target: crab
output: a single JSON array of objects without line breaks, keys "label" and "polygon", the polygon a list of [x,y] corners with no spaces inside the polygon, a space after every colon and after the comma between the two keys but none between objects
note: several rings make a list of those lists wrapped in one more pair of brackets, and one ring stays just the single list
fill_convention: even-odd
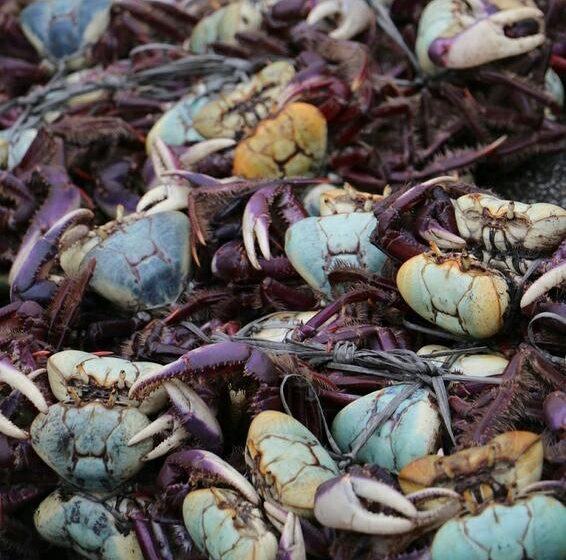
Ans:
[{"label": "crab", "polygon": [[[250,424],[246,446],[246,463],[254,483],[252,484],[230,465],[212,453],[197,449],[181,451],[168,457],[158,477],[158,482],[163,491],[162,500],[171,512],[181,507],[185,525],[199,549],[211,558],[240,558],[242,554],[251,554],[252,549],[257,557],[274,559],[279,548],[279,555],[297,560],[305,559],[305,549],[319,556],[325,539],[312,525],[314,498],[318,486],[338,473],[338,469],[329,455],[312,433],[290,416],[274,411],[266,411],[259,414]],[[269,522],[281,533],[279,546]],[[277,443],[284,445],[287,451],[283,456],[278,452]],[[229,519],[225,518],[227,509],[235,514]],[[247,520],[245,524],[237,523],[242,517]],[[212,533],[220,538],[210,538]]]},{"label": "crab", "polygon": [[72,69],[83,67],[92,59],[92,50],[97,47],[101,50],[100,42],[107,48],[112,45],[112,39],[120,30],[120,11],[126,12],[137,21],[129,30],[137,40],[144,39],[145,33],[153,27],[175,38],[182,38],[182,32],[179,28],[179,22],[186,28],[194,23],[194,19],[181,9],[173,5],[158,1],[137,3],[126,0],[98,0],[94,2],[83,0],[37,0],[22,10],[20,20],[23,32],[39,53],[46,58],[56,67],[62,65]]},{"label": "crab", "polygon": [[[206,407],[197,412],[198,396],[192,393],[189,409],[186,407],[191,390],[179,383],[167,383],[164,389],[153,393],[152,397],[141,402],[131,401],[124,394],[136,379],[160,368],[159,364],[147,362],[133,362],[108,356],[102,357],[76,350],[67,350],[52,355],[47,362],[47,372],[51,390],[58,402],[49,406],[35,384],[8,364],[4,362],[5,382],[22,391],[39,408],[40,414],[32,421],[29,434],[2,417],[0,427],[3,433],[14,438],[29,438],[35,452],[66,484],[71,490],[57,491],[41,503],[36,513],[36,524],[40,532],[49,540],[65,545],[63,534],[70,530],[74,549],[85,550],[89,545],[77,519],[77,526],[70,527],[63,522],[69,511],[90,511],[97,516],[109,508],[121,508],[120,504],[107,502],[106,506],[94,505],[83,493],[95,496],[102,501],[108,500],[119,489],[123,489],[151,457],[151,453],[163,453],[175,446],[176,438],[189,439],[187,429],[195,436],[199,431],[203,443],[210,443],[204,423],[210,422],[211,437],[222,438],[217,423]],[[153,416],[165,407],[169,395],[173,408],[160,417],[162,431],[167,431],[163,426],[164,420],[173,424],[168,436],[154,450],[152,439],[147,435],[132,443],[132,438],[150,426],[148,415]],[[118,545],[110,542],[99,546],[139,548],[137,537],[131,535],[121,544],[123,529],[114,527],[106,519],[103,523],[109,531],[108,538],[116,538]]]},{"label": "crab", "polygon": [[[566,516],[566,508],[556,499],[536,492],[545,488],[544,482],[539,485],[543,464],[543,448],[540,436],[529,432],[514,431],[501,434],[482,447],[464,449],[448,457],[430,456],[419,459],[408,465],[399,474],[399,482],[404,493],[426,492],[431,484],[456,491],[461,497],[462,511],[459,516],[447,521],[434,536],[431,547],[432,559],[443,558],[448,552],[456,558],[467,558],[472,550],[505,550],[509,558],[519,558],[526,553],[533,557],[543,557],[565,547],[564,537],[552,530],[553,525]],[[424,507],[434,507],[435,501],[427,499]],[[545,534],[544,540],[533,539],[534,534]],[[547,488],[559,490],[560,484],[551,484]],[[490,531],[482,531],[486,524],[490,525]],[[487,557],[482,551],[480,558]],[[509,518],[514,521],[508,526]]]},{"label": "crab", "polygon": [[[497,60],[525,54],[542,45],[545,40],[544,14],[534,2],[522,0],[507,2],[495,2],[488,8],[477,0],[467,3],[460,0],[432,0],[424,9],[420,19],[416,44],[416,52],[422,69],[429,74],[443,68],[460,69],[474,67]],[[513,29],[517,29],[517,34],[513,34]]]},{"label": "crab", "polygon": [[[403,262],[397,276],[397,283],[404,298],[418,314],[452,332],[480,338],[493,336],[502,330],[513,302],[511,294],[536,257],[551,255],[566,233],[566,211],[558,206],[544,203],[526,205],[518,202],[501,200],[489,194],[476,190],[473,186],[459,184],[454,178],[440,177],[399,192],[376,205],[377,226],[371,240],[387,254]],[[431,299],[428,290],[439,274],[446,280],[448,291]],[[470,313],[472,307],[477,310],[479,304],[485,308],[485,314]],[[427,242],[432,243],[434,251],[426,254]],[[406,217],[410,226],[401,225]],[[444,249],[452,249],[450,253],[442,254]],[[548,290],[556,283],[550,282]]]},{"label": "crab", "polygon": [[[159,307],[175,301],[182,292],[190,270],[189,237],[189,223],[186,216],[178,212],[171,212],[149,216],[134,214],[108,223],[91,231],[87,224],[94,218],[89,210],[77,210],[64,216],[50,228],[29,253],[12,282],[12,296],[44,299],[52,296],[53,282],[46,277],[46,271],[58,254],[61,266],[66,273],[72,275],[79,273],[94,259],[96,263],[94,272],[90,282],[91,287],[119,307],[132,310]],[[155,275],[164,275],[168,279],[159,283],[154,282]],[[146,241],[145,245],[139,245],[139,236]],[[125,252],[124,248],[129,242],[134,244]],[[63,243],[63,249],[58,252],[58,242]]]},{"label": "crab", "polygon": [[204,450],[192,449],[176,453],[168,457],[158,476],[158,483],[164,493],[162,499],[171,511],[181,509],[184,523],[198,549],[208,557],[214,559],[236,559],[245,556],[254,556],[269,559],[275,559],[278,551],[283,552],[293,545],[285,536],[278,545],[276,536],[260,506],[261,500],[254,487],[237,470],[217,456]]}]

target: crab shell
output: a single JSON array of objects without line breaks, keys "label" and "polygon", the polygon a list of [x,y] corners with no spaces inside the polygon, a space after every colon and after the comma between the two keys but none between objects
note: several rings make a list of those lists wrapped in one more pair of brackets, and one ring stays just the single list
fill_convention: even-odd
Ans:
[{"label": "crab shell", "polygon": [[459,197],[453,202],[457,227],[462,238],[481,244],[489,251],[507,251],[511,248],[516,247],[539,253],[549,252],[558,246],[566,236],[566,210],[556,205],[545,203],[526,204],[516,201],[504,200],[484,194],[473,193]]},{"label": "crab shell", "polygon": [[86,491],[103,492],[115,489],[134,476],[143,466],[142,458],[154,448],[152,441],[144,441],[132,446],[126,445],[133,436],[150,424],[148,418],[137,409],[121,407],[110,408],[99,402],[92,402],[79,407],[70,404],[58,403],[50,407],[46,414],[40,413],[33,421],[30,430],[32,445],[35,451],[59,476],[73,485]]},{"label": "crab shell", "polygon": [[17,130],[11,128],[0,131],[0,168],[10,170],[17,166],[23,159],[38,134],[38,129],[34,128],[21,129]]},{"label": "crab shell", "polygon": [[295,269],[310,286],[330,297],[332,294],[327,275],[336,265],[349,265],[377,273],[381,271],[386,260],[386,256],[370,242],[370,234],[376,226],[376,219],[372,213],[339,214],[322,217],[308,217],[294,224],[287,229],[285,240],[285,253]]},{"label": "crab shell", "polygon": [[474,475],[489,473],[490,478],[498,484],[517,491],[540,479],[543,465],[543,447],[540,435],[529,432],[511,431],[497,436],[484,446],[462,450],[449,456],[430,455],[414,461],[401,470],[399,474],[399,481],[401,488],[406,494],[434,486],[443,486],[454,487],[460,484],[465,489],[472,482]]},{"label": "crab shell", "polygon": [[259,320],[254,322],[253,330],[250,331],[249,336],[256,339],[283,342],[291,334],[296,327],[304,324],[317,314],[317,311],[306,311],[300,312],[282,311],[273,313]]},{"label": "crab shell", "polygon": [[[401,403],[386,422],[370,436],[366,443],[357,454],[358,459],[365,462],[376,464],[392,472],[397,472],[415,459],[436,452],[440,446],[441,432],[441,421],[437,406],[433,403],[430,393],[423,389],[418,389]],[[344,408],[336,415],[331,428],[332,434],[343,453],[349,452],[357,438],[371,420],[372,416],[384,410],[387,406],[405,386],[395,385],[369,394],[359,398]]]},{"label": "crab shell", "polygon": [[267,117],[274,112],[283,89],[293,77],[295,73],[294,67],[288,61],[278,61],[267,66],[247,81],[237,86],[234,90],[224,94],[202,106],[194,116],[193,125],[196,130],[202,137],[210,139],[219,138],[238,138],[243,134],[253,130],[261,120]]},{"label": "crab shell", "polygon": [[[490,352],[491,353],[473,354],[461,354],[450,364],[449,371],[458,371],[465,375],[480,377],[488,377],[502,374],[510,361],[500,353]],[[427,356],[434,358],[434,354],[438,352],[443,353],[450,350],[447,346],[432,344],[421,347],[417,352],[417,355]],[[449,358],[448,354],[436,358],[432,360],[440,366],[445,365]]]},{"label": "crab shell", "polygon": [[238,560],[246,558],[268,560],[275,560],[278,546],[276,537],[269,529],[260,509],[249,502],[239,493],[228,489],[213,487],[190,492],[185,498],[183,504],[183,519],[188,532],[198,548],[212,560]]},{"label": "crab shell", "polygon": [[372,212],[374,205],[386,196],[382,195],[358,191],[346,182],[343,188],[336,188],[320,193],[320,216],[327,216],[337,214],[347,214],[357,212],[368,213]]},{"label": "crab shell", "polygon": [[183,97],[162,115],[153,126],[147,135],[146,140],[146,153],[151,154],[151,148],[155,143],[156,139],[159,138],[168,145],[175,146],[181,146],[187,143],[198,142],[204,140],[203,136],[196,131],[193,125],[195,114],[210,101],[204,91],[201,93],[191,93]]},{"label": "crab shell", "polygon": [[125,530],[118,527],[115,516],[110,512],[115,506],[116,499],[105,502],[95,501],[81,495],[64,495],[61,490],[57,490],[46,498],[39,506],[34,515],[34,524],[40,535],[46,540],[58,546],[74,550],[83,557],[95,560],[101,559],[108,560],[144,560],[135,532],[131,529]]},{"label": "crab shell", "polygon": [[54,61],[66,60],[70,67],[77,68],[84,64],[83,54],[86,49],[96,43],[105,31],[109,23],[112,0],[38,0],[27,6],[20,14],[20,20],[23,32],[36,49],[38,53]]},{"label": "crab shell", "polygon": [[81,270],[94,258],[97,264],[89,284],[94,290],[120,308],[130,311],[158,308],[176,301],[184,288],[190,269],[190,224],[186,215],[176,211],[169,211],[149,215],[133,214],[119,221],[113,221],[90,232],[63,252],[60,257],[61,266],[67,274],[74,274]]},{"label": "crab shell", "polygon": [[[154,392],[146,399],[140,403],[126,398],[129,389],[137,379],[161,369],[162,365],[150,362],[132,362],[120,358],[108,356],[101,357],[87,352],[76,350],[66,350],[54,354],[48,359],[47,366],[50,387],[55,397],[62,402],[73,398],[68,388],[73,387],[73,392],[80,397],[83,389],[88,396],[89,390],[100,389],[112,392],[116,403],[137,407],[144,414],[151,414],[163,409],[167,401],[166,391],[162,388]],[[122,390],[123,396],[118,392]]]},{"label": "crab shell", "polygon": [[423,253],[406,261],[400,268],[397,275],[397,286],[403,298],[414,311],[427,320],[452,333],[477,338],[485,338],[495,335],[503,328],[505,316],[510,300],[507,282],[501,273],[486,268],[477,259],[454,254],[439,257],[431,253]]},{"label": "crab shell", "polygon": [[327,123],[319,109],[312,105],[301,102],[288,104],[275,116],[262,120],[252,134],[239,143],[234,153],[233,174],[251,179],[290,177],[315,174],[322,164],[326,152],[327,142]]},{"label": "crab shell", "polygon": [[275,502],[286,510],[304,517],[313,517],[314,499],[316,491],[319,485],[339,474],[338,468],[328,453],[308,429],[292,417],[277,411],[264,411],[254,418],[249,429],[246,444],[245,458],[257,490],[266,500]]},{"label": "crab shell", "polygon": [[542,495],[534,495],[511,505],[492,503],[478,515],[449,520],[437,532],[432,543],[431,552],[432,560],[488,560],[499,558],[507,560],[529,558],[540,560],[566,559],[566,507],[553,497]]}]

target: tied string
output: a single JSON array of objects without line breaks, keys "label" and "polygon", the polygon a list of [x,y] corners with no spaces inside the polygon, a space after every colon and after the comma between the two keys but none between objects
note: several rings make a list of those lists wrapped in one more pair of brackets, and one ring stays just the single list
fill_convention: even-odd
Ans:
[{"label": "tied string", "polygon": [[[259,349],[275,354],[292,354],[307,362],[312,366],[328,368],[345,373],[369,375],[387,379],[407,385],[380,413],[373,415],[371,420],[355,441],[349,454],[343,457],[345,461],[354,460],[357,454],[374,432],[380,428],[390,418],[401,403],[419,388],[426,388],[435,395],[443,422],[453,443],[455,443],[447,394],[445,383],[450,381],[492,384],[500,384],[502,380],[491,377],[470,376],[450,370],[451,361],[461,355],[475,353],[487,350],[486,346],[449,350],[429,356],[420,356],[411,350],[399,349],[386,351],[370,350],[358,350],[353,342],[340,341],[331,352],[323,345],[312,342],[299,342],[288,338],[280,342],[241,336],[241,331],[230,340],[243,342]],[[447,363],[440,362],[438,357],[447,357]],[[324,418],[322,408],[317,398],[318,405]],[[310,389],[316,393],[315,388]]]},{"label": "tied string", "polygon": [[97,91],[106,91],[113,92],[130,90],[157,101],[178,101],[179,94],[175,87],[171,87],[170,80],[177,81],[197,76],[207,80],[206,92],[218,91],[225,82],[242,81],[254,68],[251,62],[237,58],[209,54],[207,55],[192,55],[153,67],[136,70],[127,67],[123,73],[98,75],[79,83],[70,82],[63,66],[59,66],[56,73],[46,84],[36,86],[27,94],[9,100],[0,104],[0,115],[14,107],[22,107],[23,111],[14,124],[7,130],[10,137],[25,130],[41,125],[47,113],[64,109],[67,103],[74,98]]},{"label": "tied string", "polygon": [[453,363],[459,356],[484,352],[490,349],[484,346],[451,349],[421,357],[411,350],[397,349],[385,351],[375,350],[359,350],[352,341],[339,341],[330,352],[326,346],[315,342],[299,342],[288,337],[281,342],[252,337],[259,329],[258,321],[245,326],[234,337],[221,332],[208,337],[197,325],[183,320],[182,325],[200,338],[206,344],[229,341],[240,342],[275,355],[294,355],[316,368],[326,368],[352,375],[369,375],[387,379],[404,387],[381,411],[374,410],[370,420],[353,442],[350,451],[344,455],[336,443],[327,424],[323,408],[316,389],[309,380],[299,374],[289,374],[284,377],[279,389],[283,406],[287,414],[292,415],[284,394],[284,389],[289,381],[296,378],[305,383],[312,399],[316,403],[327,439],[334,455],[342,466],[355,461],[358,453],[376,431],[380,429],[393,415],[400,405],[418,389],[427,389],[436,397],[441,417],[451,440],[455,444],[446,385],[449,381],[478,383],[496,385],[501,384],[501,380],[491,377],[470,376],[451,369]]},{"label": "tied string", "polygon": [[335,346],[333,350],[333,362],[341,364],[352,364],[354,361],[355,355],[357,348],[353,342],[349,341],[339,341]]}]

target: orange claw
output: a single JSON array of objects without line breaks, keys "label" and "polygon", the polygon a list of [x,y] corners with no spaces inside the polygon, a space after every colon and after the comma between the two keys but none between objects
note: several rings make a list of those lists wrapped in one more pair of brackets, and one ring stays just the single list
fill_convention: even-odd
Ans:
[{"label": "orange claw", "polygon": [[275,116],[262,121],[252,135],[240,142],[235,151],[233,170],[234,175],[242,176],[249,179],[272,178],[279,178],[314,174],[321,165],[326,152],[327,138],[327,128],[326,121],[319,109],[312,105],[298,102],[287,105]]}]

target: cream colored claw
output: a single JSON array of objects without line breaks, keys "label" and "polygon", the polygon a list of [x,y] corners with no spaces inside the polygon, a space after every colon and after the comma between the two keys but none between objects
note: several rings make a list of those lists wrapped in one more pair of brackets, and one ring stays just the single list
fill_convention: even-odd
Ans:
[{"label": "cream colored claw", "polygon": [[296,514],[289,512],[281,534],[279,545],[279,549],[282,558],[287,558],[290,560],[306,560],[306,551],[303,534],[300,522],[300,519]]},{"label": "cream colored claw", "polygon": [[307,19],[307,23],[312,25],[328,17],[338,16],[339,22],[339,26],[328,35],[332,38],[339,40],[348,40],[366,30],[370,24],[374,17],[372,12],[364,0],[324,0],[311,10]]},{"label": "cream colored claw", "polygon": [[143,212],[150,214],[166,211],[186,209],[188,203],[188,195],[191,189],[184,180],[174,176],[167,176],[167,174],[178,170],[182,167],[175,153],[162,139],[156,136],[150,144],[150,151],[151,159],[158,184],[147,192],[140,200],[136,208],[137,212]]},{"label": "cream colored claw", "polygon": [[217,152],[231,147],[236,145],[236,140],[229,138],[217,138],[209,140],[201,141],[187,149],[180,157],[180,161],[184,169],[191,170],[193,166],[203,159]]},{"label": "cream colored claw", "polygon": [[[222,439],[221,429],[215,416],[203,400],[189,386],[178,380],[164,381],[163,385],[176,409],[186,421],[187,425],[191,425],[200,430],[200,434],[206,433],[207,439],[204,443],[211,441],[221,443]],[[132,437],[128,442],[128,447],[162,433],[169,432],[171,433],[151,451],[141,459],[145,461],[150,461],[162,456],[179,447],[192,436],[183,423],[173,413],[165,413]]]},{"label": "cream colored claw", "polygon": [[[352,475],[344,475],[322,484],[317,491],[314,509],[316,519],[324,526],[367,534],[380,535],[387,535],[404,534],[416,528],[418,512],[414,505],[403,495],[383,483],[364,477]],[[368,511],[360,501],[360,497],[370,501],[377,502],[404,514],[406,518]]]},{"label": "cream colored claw", "polygon": [[[544,14],[535,7],[522,7],[498,12],[475,23],[461,34],[453,43],[447,53],[445,65],[451,68],[469,68],[497,60],[520,55],[530,51],[543,44],[545,40],[544,27]],[[540,32],[529,36],[514,38],[505,36],[505,27],[524,20],[533,20],[538,23]]]},{"label": "cream colored claw", "polygon": [[250,212],[247,205],[243,215],[242,226],[242,234],[244,246],[249,260],[253,267],[258,270],[261,270],[255,247],[256,239],[262,255],[265,260],[270,260],[271,256],[268,229],[270,221],[269,215],[266,217],[262,215],[265,219],[259,219]]},{"label": "cream colored claw", "polygon": [[[37,409],[43,413],[47,413],[48,409],[48,404],[40,391],[34,383],[25,375],[18,370],[5,359],[0,360],[0,383],[6,383],[15,390],[19,391],[34,404]],[[4,416],[0,413],[0,432],[10,437],[17,439],[26,439],[30,436],[27,432],[19,428]]]},{"label": "cream colored claw", "polygon": [[188,434],[179,421],[175,418],[173,414],[166,413],[155,420],[131,438],[128,442],[128,446],[132,446],[152,437],[165,432],[171,432],[169,436],[143,457],[141,461],[150,461],[158,458],[177,448],[189,438]]},{"label": "cream colored claw", "polygon": [[535,281],[527,290],[522,297],[520,303],[521,309],[533,303],[536,299],[552,289],[566,283],[566,263],[565,263],[550,270]]},{"label": "cream colored claw", "polygon": [[191,191],[191,187],[187,185],[183,185],[172,182],[158,185],[150,190],[140,199],[136,208],[136,212],[144,212],[148,214],[152,214],[165,211],[180,210],[187,208],[189,191]]},{"label": "cream colored claw", "polygon": [[152,142],[151,157],[154,168],[159,184],[148,191],[139,201],[136,210],[150,214],[166,211],[186,209],[188,204],[188,196],[192,188],[186,180],[175,175],[180,169],[190,171],[197,162],[214,153],[233,146],[237,143],[232,139],[222,138],[199,142],[189,148],[178,158],[175,153],[157,136]]}]

